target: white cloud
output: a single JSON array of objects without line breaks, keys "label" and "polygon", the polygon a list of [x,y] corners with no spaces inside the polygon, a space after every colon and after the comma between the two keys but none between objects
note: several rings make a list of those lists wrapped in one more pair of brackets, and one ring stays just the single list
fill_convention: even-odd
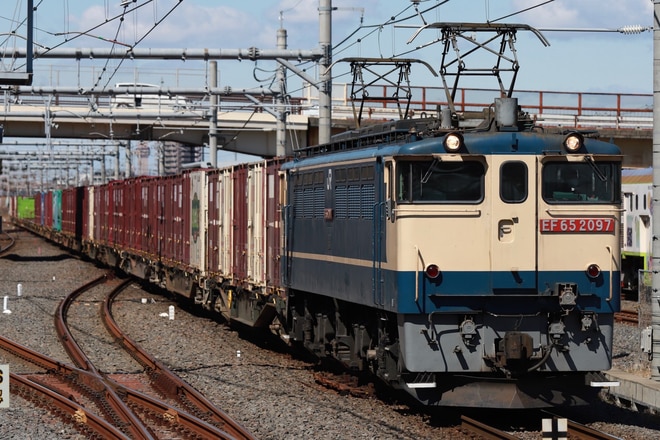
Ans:
[{"label": "white cloud", "polygon": [[[556,0],[556,1],[531,10],[521,15],[532,26],[540,28],[547,27],[576,28],[618,28],[628,25],[639,25],[648,26],[652,24],[653,10],[653,3],[648,0],[583,0],[579,1],[569,0]],[[526,0],[513,0],[514,7],[522,10],[530,7],[530,2]]]}]

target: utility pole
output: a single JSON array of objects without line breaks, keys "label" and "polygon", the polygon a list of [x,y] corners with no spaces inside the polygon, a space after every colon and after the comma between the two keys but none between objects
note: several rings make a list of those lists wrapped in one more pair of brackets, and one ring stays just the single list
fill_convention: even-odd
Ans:
[{"label": "utility pole", "polygon": [[[210,94],[209,137],[210,163],[213,168],[217,168],[217,145],[218,135],[217,131],[218,119],[218,110],[219,100],[218,95],[214,94]],[[218,80],[217,61],[213,60],[209,64],[209,79],[210,83],[209,86],[213,89],[217,88],[218,84]]]},{"label": "utility pole", "polygon": [[[286,74],[286,67],[283,65],[279,65],[277,70],[276,77],[279,88],[279,92],[277,96],[276,127],[276,154],[278,157],[282,157],[286,155],[286,123],[287,119],[286,96],[288,92]],[[287,46],[287,30],[281,27],[277,30],[277,48],[281,50],[286,50]]]},{"label": "utility pole", "polygon": [[332,42],[331,38],[332,6],[332,0],[319,0],[319,28],[320,36],[319,40],[321,53],[319,80],[319,144],[329,143],[331,136],[332,78],[331,70],[332,58]]},{"label": "utility pole", "polygon": [[660,241],[657,234],[660,233],[660,24],[659,20],[660,14],[660,0],[654,0],[653,35],[653,142],[653,152],[652,156],[653,166],[653,186],[652,211],[657,215],[653,215],[652,228],[652,253],[651,262],[652,280],[651,301],[652,323],[652,355],[651,376],[653,380],[660,381]]}]

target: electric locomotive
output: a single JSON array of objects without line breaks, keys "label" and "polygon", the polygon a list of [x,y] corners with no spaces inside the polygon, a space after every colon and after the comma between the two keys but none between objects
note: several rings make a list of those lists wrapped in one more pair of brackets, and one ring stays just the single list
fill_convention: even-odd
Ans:
[{"label": "electric locomotive", "polygon": [[331,143],[308,149],[282,167],[287,185],[283,214],[282,281],[288,292],[282,335],[322,357],[333,358],[354,369],[370,369],[386,383],[404,390],[424,405],[526,408],[586,403],[598,393],[603,377],[599,372],[611,368],[614,312],[619,311],[621,203],[621,152],[616,146],[577,133],[547,134],[535,128],[530,118],[520,112],[515,98],[497,99],[492,116],[476,129],[458,132],[441,118],[404,120],[365,128],[335,137]]}]

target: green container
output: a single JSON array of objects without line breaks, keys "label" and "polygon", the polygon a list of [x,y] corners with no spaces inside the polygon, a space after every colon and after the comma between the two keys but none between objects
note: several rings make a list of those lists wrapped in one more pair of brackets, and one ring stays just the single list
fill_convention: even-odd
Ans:
[{"label": "green container", "polygon": [[17,197],[16,214],[18,219],[34,219],[35,215],[35,201],[34,197]]},{"label": "green container", "polygon": [[53,218],[53,222],[52,226],[53,230],[58,232],[62,230],[62,190],[53,190],[52,196]]}]

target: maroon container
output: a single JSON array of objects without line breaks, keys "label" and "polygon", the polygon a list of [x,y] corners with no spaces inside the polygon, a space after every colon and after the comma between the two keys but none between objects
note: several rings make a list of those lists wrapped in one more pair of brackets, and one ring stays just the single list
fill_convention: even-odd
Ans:
[{"label": "maroon container", "polygon": [[45,211],[44,213],[45,195],[43,192],[37,192],[35,195],[35,223],[43,227],[44,223],[44,219]]},{"label": "maroon container", "polygon": [[87,242],[93,239],[93,223],[94,219],[93,214],[93,209],[94,205],[93,201],[94,187],[84,187],[84,194],[82,202],[82,210],[83,212],[81,220],[82,222],[82,241]]},{"label": "maroon container", "polygon": [[247,165],[242,165],[235,168],[232,176],[233,186],[233,222],[232,226],[233,230],[232,255],[233,255],[232,268],[232,274],[237,283],[247,279],[248,275],[247,266],[247,255],[248,251],[247,244],[247,231],[248,227],[247,204],[247,183],[248,169]]},{"label": "maroon container", "polygon": [[67,188],[62,191],[62,232],[67,235],[71,236],[75,234],[76,220],[76,211],[77,193],[76,188]]},{"label": "maroon container", "polygon": [[106,245],[114,245],[113,236],[115,228],[114,223],[115,219],[114,212],[114,194],[112,182],[107,184],[97,187],[98,191],[94,194],[95,204],[95,221],[99,221],[95,226],[95,238],[98,243]]},{"label": "maroon container", "polygon": [[209,172],[207,190],[208,209],[207,218],[208,223],[207,240],[208,247],[207,248],[205,269],[207,273],[212,276],[220,273],[219,249],[221,242],[220,207],[219,209],[220,191],[222,180],[222,170],[214,170]]},{"label": "maroon container", "polygon": [[51,191],[45,193],[43,208],[44,210],[44,222],[43,226],[48,230],[52,230],[53,224],[53,195]]},{"label": "maroon container", "polygon": [[268,285],[280,286],[281,282],[281,263],[280,259],[281,247],[281,210],[280,201],[281,183],[279,172],[281,164],[281,160],[272,160],[267,162],[266,180],[266,222],[265,226],[266,248],[266,280]]}]

